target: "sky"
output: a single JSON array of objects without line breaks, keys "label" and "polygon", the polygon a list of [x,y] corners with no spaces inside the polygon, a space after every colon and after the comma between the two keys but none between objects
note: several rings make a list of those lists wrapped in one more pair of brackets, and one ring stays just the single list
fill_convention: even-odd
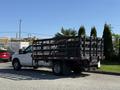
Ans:
[{"label": "sky", "polygon": [[21,25],[22,37],[27,37],[30,32],[32,36],[38,36],[41,38],[51,37],[54,36],[55,33],[60,32],[61,28],[64,27],[65,29],[70,28],[74,29],[78,31],[81,25],[84,25],[86,30],[86,34],[89,35],[90,35],[91,27],[95,26],[97,30],[98,36],[102,36],[104,25],[105,23],[110,24],[111,24],[113,33],[120,34],[120,0],[0,0],[0,37],[16,37],[16,33],[18,33],[19,20],[21,19],[22,20]]}]

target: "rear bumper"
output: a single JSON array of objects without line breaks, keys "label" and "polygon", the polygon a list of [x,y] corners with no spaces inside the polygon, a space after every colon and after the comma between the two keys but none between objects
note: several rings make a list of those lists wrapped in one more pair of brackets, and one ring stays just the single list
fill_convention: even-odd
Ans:
[{"label": "rear bumper", "polygon": [[96,60],[91,60],[91,61],[87,59],[83,60],[78,61],[80,60],[77,61],[73,61],[71,64],[74,66],[79,66],[84,68],[85,66],[85,68],[88,67],[97,67],[98,65],[98,60],[94,59]]},{"label": "rear bumper", "polygon": [[0,62],[7,62],[11,60],[9,59],[0,58]]},{"label": "rear bumper", "polygon": [[98,68],[100,65],[98,66],[99,61],[100,61],[98,57],[91,57],[90,59],[86,59],[82,60],[82,64],[83,68],[96,67]]}]

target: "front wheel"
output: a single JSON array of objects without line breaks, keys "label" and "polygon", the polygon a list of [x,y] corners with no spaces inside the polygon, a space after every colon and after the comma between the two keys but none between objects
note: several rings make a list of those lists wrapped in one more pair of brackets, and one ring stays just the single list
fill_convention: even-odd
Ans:
[{"label": "front wheel", "polygon": [[13,60],[13,62],[12,62],[14,70],[18,70],[17,71],[21,69],[21,66],[19,61],[17,60]]}]

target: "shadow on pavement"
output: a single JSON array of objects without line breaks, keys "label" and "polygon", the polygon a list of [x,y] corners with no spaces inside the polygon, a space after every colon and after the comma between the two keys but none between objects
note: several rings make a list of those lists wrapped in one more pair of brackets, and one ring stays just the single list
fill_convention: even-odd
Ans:
[{"label": "shadow on pavement", "polygon": [[39,70],[27,69],[23,69],[20,71],[16,71],[12,69],[0,69],[0,78],[3,78],[13,80],[19,81],[20,80],[52,80],[64,78],[77,78],[89,76],[89,74],[85,74],[81,73],[83,74],[79,74],[77,75],[72,73],[68,76],[58,76],[52,75],[54,74],[50,71]]}]

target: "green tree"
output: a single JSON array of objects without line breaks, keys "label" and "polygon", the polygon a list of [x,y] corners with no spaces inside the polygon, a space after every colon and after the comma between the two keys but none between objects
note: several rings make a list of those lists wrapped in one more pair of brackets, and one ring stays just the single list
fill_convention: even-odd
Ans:
[{"label": "green tree", "polygon": [[82,26],[79,28],[78,35],[79,36],[84,35],[85,37],[86,34],[84,26]]},{"label": "green tree", "polygon": [[91,32],[90,36],[97,37],[97,32],[95,27],[93,27],[91,28]]},{"label": "green tree", "polygon": [[70,29],[64,29],[62,26],[61,30],[62,31],[57,33],[56,32],[55,37],[60,37],[67,36],[65,37],[70,36],[76,36],[77,34],[77,33],[74,29],[68,28]]},{"label": "green tree", "polygon": [[[55,39],[55,43],[59,44],[59,43],[63,43],[63,44],[66,43],[66,41],[67,39],[59,39],[60,37],[69,37],[69,36],[76,36],[77,34],[76,30],[73,29],[64,29],[63,27],[61,28],[61,32],[59,32],[55,34],[55,37],[56,39]],[[65,48],[66,48],[66,45],[59,45],[57,46],[58,52],[55,53],[63,53]],[[70,49],[66,49],[67,55],[75,54],[73,52],[75,51],[72,52],[72,53]],[[67,44],[67,48],[71,48],[71,46],[73,47],[73,44],[70,43],[70,44]],[[69,42],[68,42],[69,43]]]},{"label": "green tree", "polygon": [[113,46],[116,53],[117,51],[117,55],[119,51],[119,43],[120,35],[118,34],[113,34],[115,33],[112,34],[113,40]]},{"label": "green tree", "polygon": [[109,60],[109,58],[110,60],[113,55],[113,48],[112,39],[111,26],[107,24],[105,24],[104,27],[103,35],[104,43],[104,52],[105,58]]}]

